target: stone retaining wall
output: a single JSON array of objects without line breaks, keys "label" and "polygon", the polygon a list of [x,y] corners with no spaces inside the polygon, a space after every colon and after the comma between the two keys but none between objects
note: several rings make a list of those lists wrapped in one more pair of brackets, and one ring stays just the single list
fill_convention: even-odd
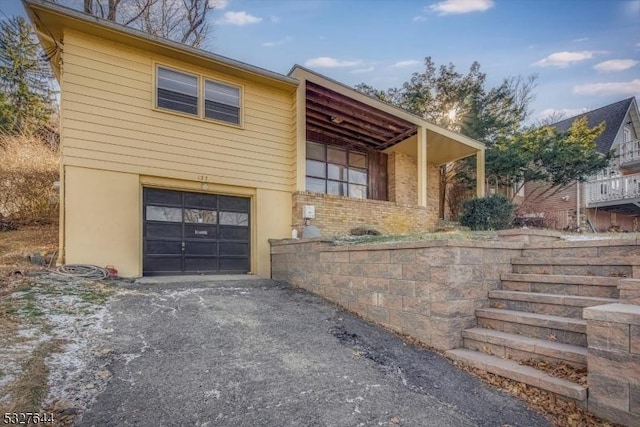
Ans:
[{"label": "stone retaining wall", "polygon": [[387,244],[368,244],[336,246],[325,240],[272,240],[272,277],[309,290],[368,319],[401,333],[407,334],[436,349],[446,350],[462,346],[462,330],[476,325],[475,309],[488,306],[488,291],[500,288],[500,273],[511,272],[511,258],[521,256],[522,242],[461,241],[445,240]]},{"label": "stone retaining wall", "polygon": [[588,380],[589,388],[588,407],[589,411],[603,418],[628,426],[640,426],[640,306],[628,304],[609,304],[584,309],[584,317],[587,321],[588,349]]}]

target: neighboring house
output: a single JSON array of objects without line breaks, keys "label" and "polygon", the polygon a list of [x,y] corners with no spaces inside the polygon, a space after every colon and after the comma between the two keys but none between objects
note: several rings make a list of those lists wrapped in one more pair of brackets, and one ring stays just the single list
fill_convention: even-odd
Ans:
[{"label": "neighboring house", "polygon": [[540,192],[540,186],[532,184],[525,186],[525,212],[532,216],[544,217],[546,224],[558,228],[575,228],[579,226],[588,231],[592,231],[592,227],[599,231],[615,230],[636,231],[640,229],[638,218],[640,214],[640,116],[636,99],[632,97],[561,121],[552,125],[560,131],[568,131],[575,120],[582,117],[587,117],[588,125],[592,127],[604,122],[606,127],[602,134],[596,139],[596,150],[601,153],[606,153],[610,150],[614,150],[615,155],[609,168],[589,178],[587,183],[579,184],[574,183],[549,197],[535,198],[536,194]]},{"label": "neighboring house", "polygon": [[479,195],[484,193],[484,145],[359,93],[346,86],[298,66],[283,75],[160,38],[41,0],[23,1],[61,86],[61,183],[60,262],[114,265],[122,276],[162,274],[248,273],[270,276],[270,239],[291,237],[293,228],[303,231],[303,206],[315,206],[315,216],[308,221],[326,235],[346,234],[353,227],[366,224],[386,233],[405,233],[429,230],[438,219],[438,166],[464,157],[477,156]]}]

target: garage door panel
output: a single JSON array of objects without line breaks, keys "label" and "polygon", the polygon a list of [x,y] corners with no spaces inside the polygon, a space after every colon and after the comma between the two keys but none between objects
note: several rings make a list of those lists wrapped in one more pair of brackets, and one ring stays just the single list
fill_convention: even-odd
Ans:
[{"label": "garage door panel", "polygon": [[145,235],[147,239],[152,238],[159,238],[163,239],[167,238],[172,238],[181,239],[182,235],[182,223],[159,223],[147,222],[145,225]]},{"label": "garage door panel", "polygon": [[244,256],[248,255],[249,251],[249,247],[248,243],[233,243],[221,242],[219,249],[220,254],[228,255],[232,256],[233,255]]},{"label": "garage door panel", "polygon": [[195,272],[217,272],[217,267],[216,258],[212,257],[185,257],[185,270]]},{"label": "garage door panel", "polygon": [[250,270],[250,199],[245,197],[226,196],[144,188],[144,253],[143,274],[163,274],[244,273]]},{"label": "garage door panel", "polygon": [[248,241],[249,237],[249,231],[248,227],[243,227],[219,226],[219,234],[218,236],[220,240],[237,240]]},{"label": "garage door panel", "polygon": [[219,270],[229,272],[244,271],[248,271],[249,268],[248,259],[244,257],[240,258],[231,258],[221,257],[219,260]]},{"label": "garage door panel", "polygon": [[176,255],[180,256],[182,252],[182,243],[179,241],[159,241],[147,240],[145,248],[145,253],[149,255],[158,255],[162,254],[169,255]]},{"label": "garage door panel", "polygon": [[217,206],[217,197],[219,196],[214,195],[198,193],[184,193],[184,204],[186,207],[205,208],[211,208],[215,209]]},{"label": "garage door panel", "polygon": [[167,205],[182,206],[182,192],[178,191],[155,189],[149,188],[145,188],[145,198],[146,204],[154,204]]},{"label": "garage door panel", "polygon": [[170,274],[168,273],[178,274],[182,272],[182,256],[177,256],[173,257],[144,257],[144,267],[146,271],[150,271],[155,273],[159,273]]},{"label": "garage door panel", "polygon": [[223,211],[244,212],[249,212],[249,199],[229,196],[219,196],[218,206],[219,210]]},{"label": "garage door panel", "polygon": [[208,255],[210,256],[217,255],[218,251],[217,247],[219,243],[215,242],[198,242],[187,241],[185,244],[185,255]]},{"label": "garage door panel", "polygon": [[184,231],[184,237],[188,239],[217,239],[217,228],[216,226],[200,224],[185,224]]}]

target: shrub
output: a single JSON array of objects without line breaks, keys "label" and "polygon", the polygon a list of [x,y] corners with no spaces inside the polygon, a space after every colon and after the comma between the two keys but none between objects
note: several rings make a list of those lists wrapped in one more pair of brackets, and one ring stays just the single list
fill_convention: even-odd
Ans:
[{"label": "shrub", "polygon": [[376,229],[372,227],[366,226],[361,226],[353,228],[350,231],[350,235],[357,236],[369,235],[376,236],[381,235],[381,233]]},{"label": "shrub", "polygon": [[58,210],[58,195],[53,186],[54,181],[59,180],[59,155],[57,150],[51,148],[35,137],[18,136],[0,136],[0,217],[17,222],[47,221],[57,219]]},{"label": "shrub", "polygon": [[468,199],[463,205],[463,211],[461,220],[461,224],[469,227],[473,230],[497,230],[509,228],[514,218],[514,212],[515,206],[504,196],[495,194],[488,197]]}]

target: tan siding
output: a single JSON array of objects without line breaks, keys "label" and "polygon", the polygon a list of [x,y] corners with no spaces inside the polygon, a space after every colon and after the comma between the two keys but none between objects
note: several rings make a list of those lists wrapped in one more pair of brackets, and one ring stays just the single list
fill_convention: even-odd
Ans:
[{"label": "tan siding", "polygon": [[[64,136],[63,147],[63,161],[67,164],[101,169],[196,180],[198,175],[207,175],[210,182],[229,183],[265,189],[291,190],[295,167],[294,93],[280,90],[176,62],[168,58],[156,57],[134,49],[73,32],[66,32],[65,37],[64,67],[62,104]],[[154,109],[154,65],[156,61],[161,64],[241,86],[243,90],[243,129],[231,126]]]}]

